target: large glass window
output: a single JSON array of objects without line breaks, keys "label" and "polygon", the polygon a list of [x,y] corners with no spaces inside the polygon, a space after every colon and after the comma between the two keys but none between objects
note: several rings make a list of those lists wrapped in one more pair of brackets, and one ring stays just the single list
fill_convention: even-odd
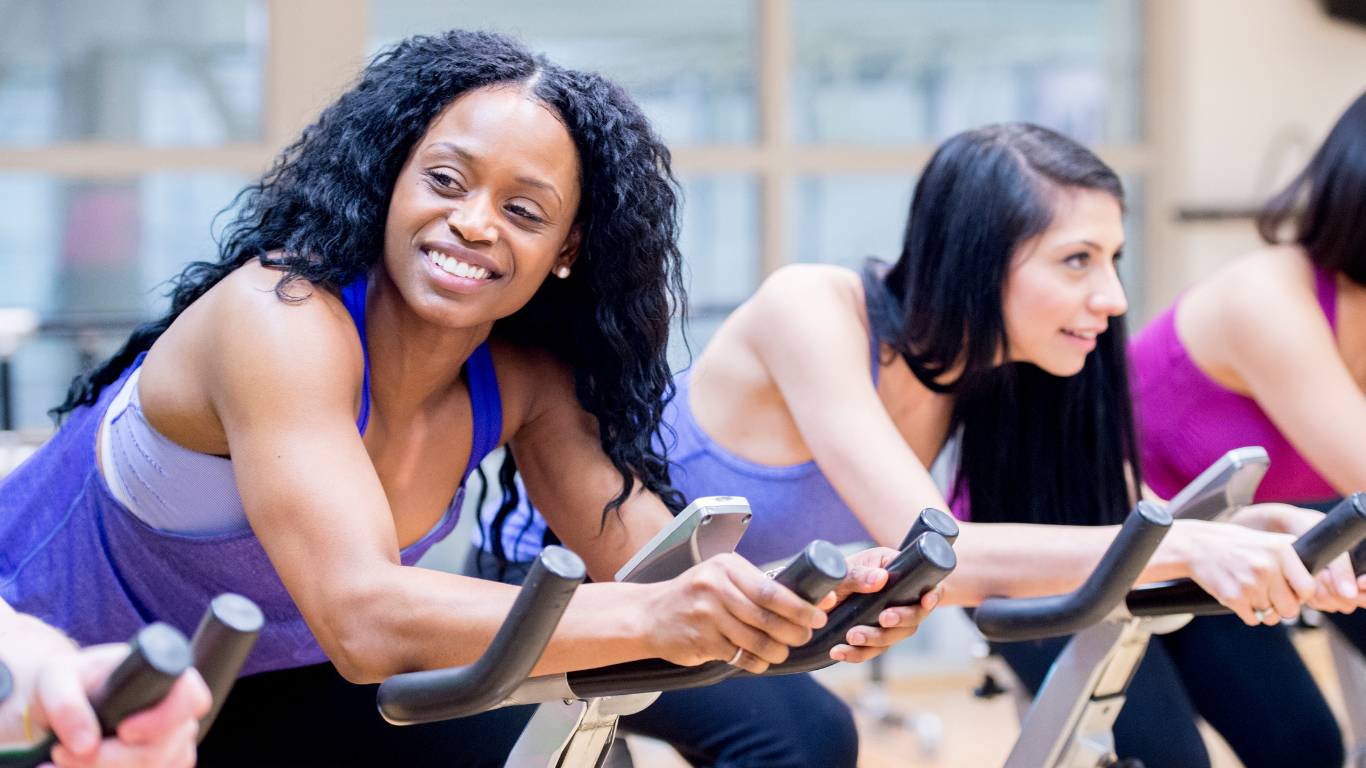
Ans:
[{"label": "large glass window", "polygon": [[631,0],[532,0],[512,4],[495,0],[403,0],[372,4],[371,47],[376,50],[412,34],[431,34],[454,28],[485,29],[514,35],[561,66],[604,73],[623,85],[641,105],[663,137],[672,144],[747,142],[756,137],[753,4],[734,0],[695,0],[684,3],[642,3]]},{"label": "large glass window", "polygon": [[1087,143],[1127,143],[1138,138],[1139,25],[1137,0],[840,0],[793,0],[793,126],[796,139],[807,142],[904,144],[934,142],[975,126],[1021,119],[1050,127]]},{"label": "large glass window", "polygon": [[263,0],[10,0],[4,4],[0,35],[0,144],[26,145],[95,140],[161,146],[203,146],[260,139],[267,13]]},{"label": "large glass window", "polygon": [[227,206],[247,179],[237,174],[217,172],[157,172],[134,178],[74,180],[39,174],[0,174],[0,232],[0,306],[29,308],[37,312],[43,324],[38,340],[21,347],[14,360],[16,420],[21,427],[46,425],[45,411],[59,402],[71,378],[82,368],[114,352],[135,325],[166,310],[168,283],[189,261],[215,258],[217,251],[211,229],[215,216]]}]

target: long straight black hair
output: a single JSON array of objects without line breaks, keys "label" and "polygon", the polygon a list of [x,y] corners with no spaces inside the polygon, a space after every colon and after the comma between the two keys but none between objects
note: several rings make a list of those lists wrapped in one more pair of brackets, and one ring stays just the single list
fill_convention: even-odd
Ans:
[{"label": "long straight black hair", "polygon": [[682,509],[682,496],[670,486],[666,461],[651,442],[674,390],[665,354],[671,312],[686,304],[677,239],[677,196],[668,153],[639,108],[620,87],[599,75],[563,69],[530,52],[518,41],[500,35],[456,30],[441,35],[412,37],[379,54],[363,71],[357,84],[326,109],[280,157],[262,179],[238,195],[242,204],[227,227],[217,261],[191,263],[173,282],[170,312],[138,328],[117,355],[73,382],[66,401],[52,412],[59,417],[92,402],[195,301],[241,265],[256,259],[282,270],[276,293],[284,301],[294,300],[287,289],[301,283],[338,288],[367,275],[382,258],[385,223],[395,181],[411,150],[442,110],[462,94],[485,87],[520,85],[561,119],[578,153],[582,194],[576,221],[583,229],[579,257],[569,279],[548,278],[524,308],[494,323],[494,335],[547,350],[574,371],[577,401],[598,420],[601,446],[622,478],[622,491],[605,508],[604,517],[627,500],[637,482],[675,509]]},{"label": "long straight black hair", "polygon": [[[1067,137],[1038,126],[1014,123],[967,131],[948,140],[934,153],[915,189],[900,258],[888,271],[874,261],[863,274],[873,332],[905,359],[915,376],[931,390],[955,394],[951,432],[961,428],[962,437],[957,479],[950,493],[951,503],[969,500],[973,521],[1090,525],[1120,522],[1133,502],[1141,480],[1135,427],[1127,379],[1124,317],[1112,318],[1078,375],[1056,377],[1027,362],[998,363],[1001,352],[1009,347],[1003,311],[1003,291],[1012,257],[1020,245],[1049,228],[1060,191],[1070,188],[1101,190],[1124,202],[1122,187],[1117,175],[1089,150]],[[962,373],[948,385],[937,379],[957,367]]]},{"label": "long straight black hair", "polygon": [[1283,225],[1293,223],[1295,243],[1303,247],[1313,262],[1322,268],[1342,273],[1358,284],[1366,285],[1366,132],[1366,93],[1356,99],[1339,119],[1303,171],[1281,192],[1268,201],[1257,217],[1258,232],[1268,244],[1280,243]]}]

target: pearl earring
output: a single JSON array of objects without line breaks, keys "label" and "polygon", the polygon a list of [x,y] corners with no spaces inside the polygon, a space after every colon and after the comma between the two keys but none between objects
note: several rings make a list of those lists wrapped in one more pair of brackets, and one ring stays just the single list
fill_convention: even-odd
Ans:
[{"label": "pearl earring", "polygon": [[556,272],[557,276],[562,279],[566,279],[570,274],[570,268],[567,266],[561,266]]}]

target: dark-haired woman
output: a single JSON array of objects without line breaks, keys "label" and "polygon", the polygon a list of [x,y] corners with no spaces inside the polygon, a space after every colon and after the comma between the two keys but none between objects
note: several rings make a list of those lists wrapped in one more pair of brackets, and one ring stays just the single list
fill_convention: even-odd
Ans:
[{"label": "dark-haired woman", "polygon": [[[215,263],[192,264],[178,277],[168,315],[139,329],[115,357],[73,385],[59,434],[0,485],[0,597],[86,643],[123,639],[152,618],[189,630],[210,598],[224,590],[245,594],[263,607],[268,624],[201,755],[203,764],[500,765],[530,712],[498,712],[473,720],[398,729],[379,721],[371,685],[396,672],[468,664],[484,650],[516,593],[508,586],[409,567],[456,523],[464,480],[488,451],[511,441],[529,487],[598,582],[609,577],[668,520],[678,501],[652,439],[671,388],[664,346],[678,275],[674,197],[667,152],[624,92],[598,76],[560,69],[500,36],[456,32],[410,39],[378,57],[245,197]],[[715,558],[671,582],[655,585],[594,584],[580,588],[537,669],[543,673],[658,656],[688,665],[719,658],[757,672],[809,637],[824,615],[736,556]]]},{"label": "dark-haired woman", "polygon": [[[746,496],[756,516],[738,551],[758,564],[789,556],[811,537],[895,546],[923,506],[946,507],[946,495],[966,522],[956,545],[959,567],[945,582],[944,601],[971,606],[990,595],[1049,595],[1075,589],[1098,561],[1142,485],[1126,372],[1124,317],[1127,303],[1114,266],[1124,244],[1122,187],[1114,172],[1079,144],[1043,128],[1013,123],[971,131],[948,140],[932,158],[916,186],[901,256],[891,267],[874,263],[862,274],[831,266],[791,266],[778,271],[722,325],[691,369],[677,376],[678,394],[665,411],[673,482],[688,498],[719,493]],[[1176,523],[1142,575],[1144,582],[1191,576],[1251,625],[1294,615],[1305,598],[1328,609],[1352,607],[1349,599],[1317,585],[1290,549],[1291,536],[1198,520]],[[1137,699],[1180,682],[1154,676],[1148,664],[1121,720],[1154,723],[1181,755],[1181,761],[1149,764],[1196,766],[1207,760],[1189,709],[1167,712]],[[951,475],[942,494],[928,471],[939,456]],[[874,643],[882,629],[859,628],[849,640]],[[521,525],[497,528],[503,541],[515,541]],[[1277,520],[1285,510],[1261,510]],[[669,702],[668,693],[644,717]]]},{"label": "dark-haired woman", "polygon": [[[1263,208],[1256,224],[1268,247],[1240,257],[1193,287],[1130,342],[1142,431],[1143,476],[1158,495],[1169,495],[1199,473],[1199,463],[1239,445],[1264,445],[1272,462],[1257,491],[1257,500],[1323,507],[1366,486],[1366,222],[1366,96],[1360,97],[1346,110],[1302,173]],[[1245,627],[1209,616],[1180,631],[1199,655],[1180,665],[1197,708],[1217,727],[1247,766],[1342,764],[1341,734],[1282,627]],[[1359,647],[1366,647],[1366,616],[1355,614],[1330,617]],[[1339,590],[1350,595],[1357,587],[1345,574]],[[1282,240],[1287,228],[1293,232],[1290,243]]]}]

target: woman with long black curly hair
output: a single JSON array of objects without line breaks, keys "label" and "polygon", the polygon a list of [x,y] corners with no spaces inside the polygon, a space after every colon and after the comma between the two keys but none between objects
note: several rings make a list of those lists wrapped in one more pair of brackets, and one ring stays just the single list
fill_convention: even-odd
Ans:
[{"label": "woman with long black curly hair", "polygon": [[[379,57],[246,194],[215,262],[192,264],[177,278],[169,314],[138,329],[118,355],[72,386],[58,435],[0,486],[0,596],[86,643],[123,639],[154,618],[189,631],[208,600],[224,590],[245,594],[263,607],[268,624],[201,755],[203,764],[499,764],[530,712],[495,712],[476,720],[395,729],[380,722],[370,684],[396,672],[468,664],[486,647],[516,593],[505,585],[409,567],[456,523],[464,480],[487,452],[510,441],[529,489],[598,582],[609,577],[668,520],[680,502],[652,440],[671,389],[664,348],[672,302],[681,301],[674,192],[668,153],[630,98],[602,77],[557,68],[500,35],[453,32],[407,40]],[[656,656],[687,665],[718,658],[758,672],[807,639],[823,615],[734,555],[658,585],[587,585],[577,593],[536,671],[546,673]]]}]

